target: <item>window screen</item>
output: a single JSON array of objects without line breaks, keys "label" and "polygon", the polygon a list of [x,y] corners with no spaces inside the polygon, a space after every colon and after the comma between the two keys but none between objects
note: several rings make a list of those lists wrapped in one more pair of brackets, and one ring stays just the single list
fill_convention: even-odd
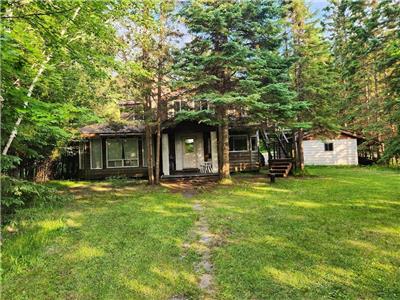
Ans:
[{"label": "window screen", "polygon": [[333,143],[325,143],[324,145],[325,151],[333,151]]},{"label": "window screen", "polygon": [[248,151],[248,142],[247,136],[243,135],[237,136],[231,136],[229,141],[230,147],[230,151]]},{"label": "window screen", "polygon": [[125,139],[111,139],[107,140],[107,165],[109,168],[124,167],[135,167],[139,165],[138,142],[137,138],[129,138]]},{"label": "window screen", "polygon": [[138,152],[138,143],[137,139],[125,139],[124,142],[123,146],[124,152],[124,166],[138,166],[138,161],[139,157]]},{"label": "window screen", "polygon": [[97,140],[91,140],[90,144],[91,164],[91,169],[102,169],[102,143],[100,139],[95,139]]}]

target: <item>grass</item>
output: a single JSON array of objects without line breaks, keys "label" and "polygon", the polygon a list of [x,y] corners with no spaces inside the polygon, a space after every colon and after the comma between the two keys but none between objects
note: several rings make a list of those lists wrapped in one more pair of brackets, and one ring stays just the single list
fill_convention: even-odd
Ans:
[{"label": "grass", "polygon": [[169,299],[174,296],[184,296],[189,299],[197,299],[201,296],[194,267],[199,258],[192,250],[184,250],[183,244],[189,239],[198,215],[191,207],[195,200],[203,204],[210,228],[218,238],[212,250],[216,299],[272,299],[295,298],[311,299],[332,298],[359,299],[395,299],[400,297],[400,173],[394,169],[355,168],[309,168],[310,177],[279,179],[273,186],[263,177],[251,175],[233,176],[232,184],[219,186],[189,198],[162,188],[150,188],[141,183],[127,181],[95,182],[52,182],[51,184],[68,193],[75,195],[75,200],[61,207],[22,210],[15,218],[16,233],[4,232],[2,251],[2,299]]},{"label": "grass", "polygon": [[400,299],[400,173],[392,170],[364,168],[309,168],[312,177],[278,180],[275,185],[265,184],[265,179],[257,181],[254,177],[236,177],[236,184],[228,189],[220,189],[203,198],[212,230],[219,237],[220,245],[213,250],[213,257],[219,299],[261,299],[268,298],[315,299],[328,298],[359,299]]},{"label": "grass", "polygon": [[192,253],[187,253],[184,259],[181,258],[181,247],[196,217],[189,204],[178,194],[172,194],[161,188],[154,189],[128,182],[115,186],[109,183],[65,182],[53,182],[52,185],[57,185],[76,195],[76,200],[63,208],[46,210],[27,210],[18,216],[18,233],[4,236],[2,267],[4,271],[3,280],[2,299],[155,299],[168,298],[177,294],[195,297],[198,293],[195,276],[192,266],[197,257]]}]

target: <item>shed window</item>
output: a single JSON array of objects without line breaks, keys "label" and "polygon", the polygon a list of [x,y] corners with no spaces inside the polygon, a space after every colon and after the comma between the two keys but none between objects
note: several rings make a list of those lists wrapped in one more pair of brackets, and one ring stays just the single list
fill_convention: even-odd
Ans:
[{"label": "shed window", "polygon": [[128,138],[124,139],[107,139],[107,168],[130,167],[136,167],[139,165],[138,142],[138,138]]},{"label": "shed window", "polygon": [[102,169],[103,166],[102,161],[102,143],[101,139],[94,139],[96,140],[91,140],[90,145],[91,170],[92,169]]},{"label": "shed window", "polygon": [[333,143],[325,143],[324,146],[325,151],[333,151]]},{"label": "shed window", "polygon": [[258,147],[257,138],[256,136],[252,137],[251,138],[251,151],[255,152],[258,151]]},{"label": "shed window", "polygon": [[248,137],[245,135],[239,135],[235,136],[231,136],[229,140],[229,147],[230,151],[248,151]]}]

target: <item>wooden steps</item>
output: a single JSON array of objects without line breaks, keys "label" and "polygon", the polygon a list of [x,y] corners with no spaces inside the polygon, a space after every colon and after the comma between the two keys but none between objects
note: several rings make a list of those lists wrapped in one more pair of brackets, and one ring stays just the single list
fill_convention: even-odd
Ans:
[{"label": "wooden steps", "polygon": [[287,177],[289,174],[293,166],[292,159],[275,159],[269,161],[269,172],[270,174],[275,176],[276,177]]}]

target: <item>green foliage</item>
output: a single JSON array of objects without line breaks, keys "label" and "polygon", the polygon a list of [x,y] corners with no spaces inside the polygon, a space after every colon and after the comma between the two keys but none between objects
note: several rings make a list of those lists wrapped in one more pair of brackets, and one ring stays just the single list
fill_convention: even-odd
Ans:
[{"label": "green foliage", "polygon": [[[48,157],[55,148],[63,147],[76,133],[76,129],[82,125],[99,120],[94,112],[109,100],[107,93],[101,87],[106,86],[114,66],[118,43],[113,25],[110,21],[119,15],[122,3],[101,1],[29,1],[20,5],[13,1],[2,1],[1,6],[2,15],[1,36],[2,84],[1,88],[2,100],[1,147],[3,148],[8,139],[17,119],[23,116],[23,120],[18,129],[17,135],[12,144],[9,153],[21,159],[21,165],[28,165],[33,159],[37,163]],[[38,72],[43,66],[44,70],[33,89],[32,97],[27,97],[28,90]]]},{"label": "green foliage", "polygon": [[[209,120],[220,123],[226,122],[230,110],[246,112],[249,118],[260,122],[278,122],[289,121],[298,107],[293,103],[294,93],[290,91],[289,84],[288,69],[291,63],[280,54],[282,26],[280,16],[282,11],[277,2],[259,0],[234,2],[230,1],[189,1],[184,4],[181,14],[192,38],[177,58],[176,69],[178,82],[176,86],[195,91],[195,99],[209,102],[215,110],[213,116],[207,116]],[[188,117],[196,118],[192,112]]]},{"label": "green foliage", "polygon": [[1,172],[7,172],[7,171],[12,169],[19,165],[19,164],[21,160],[19,157],[10,155],[0,155],[0,159],[1,159],[0,163],[1,167]]},{"label": "green foliage", "polygon": [[338,124],[336,116],[337,108],[337,95],[338,76],[333,64],[334,60],[329,48],[329,44],[324,37],[324,33],[315,16],[310,11],[304,0],[289,1],[285,7],[288,21],[288,38],[286,50],[286,55],[290,56],[295,60],[290,70],[292,86],[296,93],[296,100],[308,103],[306,106],[297,116],[297,124],[293,125],[297,128],[303,128],[318,132],[328,131],[338,129]]},{"label": "green foliage", "polygon": [[35,183],[6,176],[1,176],[1,212],[3,221],[7,221],[11,214],[15,213],[19,209],[31,207],[40,207],[59,204],[69,200],[68,196],[58,193],[56,189],[48,187],[44,185]]},{"label": "green foliage", "polygon": [[[367,138],[367,143],[378,158],[384,153],[385,159],[400,157],[396,143],[398,139],[400,119],[399,115],[400,108],[399,104],[400,92],[400,55],[399,51],[400,39],[399,31],[400,7],[396,0],[384,0],[382,1],[331,1],[326,22],[329,30],[336,67],[340,74],[338,87],[339,97],[338,106],[339,110],[338,119],[342,124],[355,131],[362,133]],[[392,145],[387,148],[383,144]]]}]

